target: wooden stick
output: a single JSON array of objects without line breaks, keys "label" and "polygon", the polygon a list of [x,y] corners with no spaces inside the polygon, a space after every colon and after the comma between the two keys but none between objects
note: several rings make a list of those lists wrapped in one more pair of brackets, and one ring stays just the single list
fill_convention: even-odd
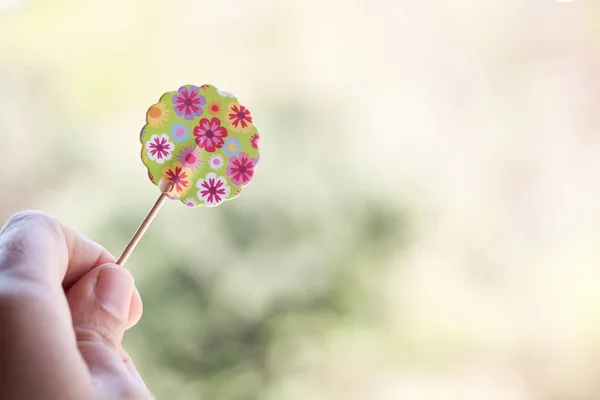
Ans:
[{"label": "wooden stick", "polygon": [[169,183],[158,198],[151,210],[144,219],[134,235],[128,244],[117,262],[117,265],[123,266],[128,259],[135,248],[138,244],[145,233],[167,199],[168,192],[172,190],[173,184],[174,183],[170,182]]}]

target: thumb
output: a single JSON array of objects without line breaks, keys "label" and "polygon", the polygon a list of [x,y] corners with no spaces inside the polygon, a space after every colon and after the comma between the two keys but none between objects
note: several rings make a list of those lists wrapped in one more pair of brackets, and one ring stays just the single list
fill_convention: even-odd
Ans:
[{"label": "thumb", "polygon": [[114,265],[105,265],[91,270],[72,286],[66,295],[71,311],[74,328],[80,353],[89,368],[97,397],[102,398],[125,398],[129,399],[146,398],[125,365],[121,356],[121,343],[124,332],[127,326],[132,296],[134,292],[134,280],[130,273],[124,268]]}]

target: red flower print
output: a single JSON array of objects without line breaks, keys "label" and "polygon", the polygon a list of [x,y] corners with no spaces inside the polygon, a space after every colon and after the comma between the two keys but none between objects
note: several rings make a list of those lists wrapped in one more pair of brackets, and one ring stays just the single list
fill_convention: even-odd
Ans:
[{"label": "red flower print", "polygon": [[173,186],[173,190],[175,190],[177,194],[180,194],[188,189],[190,183],[188,173],[180,164],[176,164],[169,168],[165,171],[166,177],[172,182]]},{"label": "red flower print", "polygon": [[192,120],[196,117],[198,117],[203,114],[202,106],[206,105],[206,98],[199,94],[199,88],[195,86],[188,87],[184,86],[179,89],[178,92],[173,95],[172,101],[174,105],[174,110],[177,115],[187,120]]},{"label": "red flower print", "polygon": [[251,128],[252,121],[252,117],[250,111],[245,107],[239,104],[234,103],[229,106],[228,119],[232,130],[236,132],[248,132]]},{"label": "red flower print", "polygon": [[251,137],[250,142],[251,146],[255,149],[258,149],[259,147],[259,143],[260,137],[258,133],[256,133]]},{"label": "red flower print", "polygon": [[151,182],[156,183],[155,180],[155,179],[152,173],[148,171],[148,176],[151,181]]},{"label": "red flower print", "polygon": [[254,173],[254,169],[257,164],[257,160],[251,158],[245,153],[241,153],[235,157],[231,157],[229,161],[229,165],[226,170],[227,174],[230,178],[232,183],[237,186],[242,185],[247,185],[252,180]]},{"label": "red flower print", "polygon": [[216,117],[209,120],[205,118],[200,120],[199,125],[194,128],[194,133],[196,143],[200,148],[204,148],[208,152],[212,152],[224,146],[224,138],[228,136],[227,130],[221,126],[221,121]]},{"label": "red flower print", "polygon": [[210,88],[211,86],[212,85],[204,84],[206,85],[202,85],[201,84],[200,89],[205,90]]}]

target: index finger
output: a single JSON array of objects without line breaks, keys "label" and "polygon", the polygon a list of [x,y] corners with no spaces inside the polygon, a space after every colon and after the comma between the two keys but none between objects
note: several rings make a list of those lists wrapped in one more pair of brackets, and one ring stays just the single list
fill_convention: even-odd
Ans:
[{"label": "index finger", "polygon": [[0,231],[0,273],[4,272],[13,275],[46,283],[62,285],[67,290],[78,280],[90,270],[100,265],[115,262],[115,258],[103,247],[81,235],[69,226],[63,224],[54,217],[40,211],[23,211],[12,217]]}]

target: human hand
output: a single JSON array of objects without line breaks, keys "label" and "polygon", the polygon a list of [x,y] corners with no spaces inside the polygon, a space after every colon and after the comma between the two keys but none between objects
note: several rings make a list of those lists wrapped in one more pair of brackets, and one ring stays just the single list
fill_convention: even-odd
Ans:
[{"label": "human hand", "polygon": [[121,344],[124,331],[138,322],[142,313],[142,304],[132,276],[127,270],[114,264],[116,259],[100,246],[80,235],[51,216],[38,212],[22,212],[10,219],[0,232],[0,400],[117,400],[121,399],[142,400],[153,399]]}]

